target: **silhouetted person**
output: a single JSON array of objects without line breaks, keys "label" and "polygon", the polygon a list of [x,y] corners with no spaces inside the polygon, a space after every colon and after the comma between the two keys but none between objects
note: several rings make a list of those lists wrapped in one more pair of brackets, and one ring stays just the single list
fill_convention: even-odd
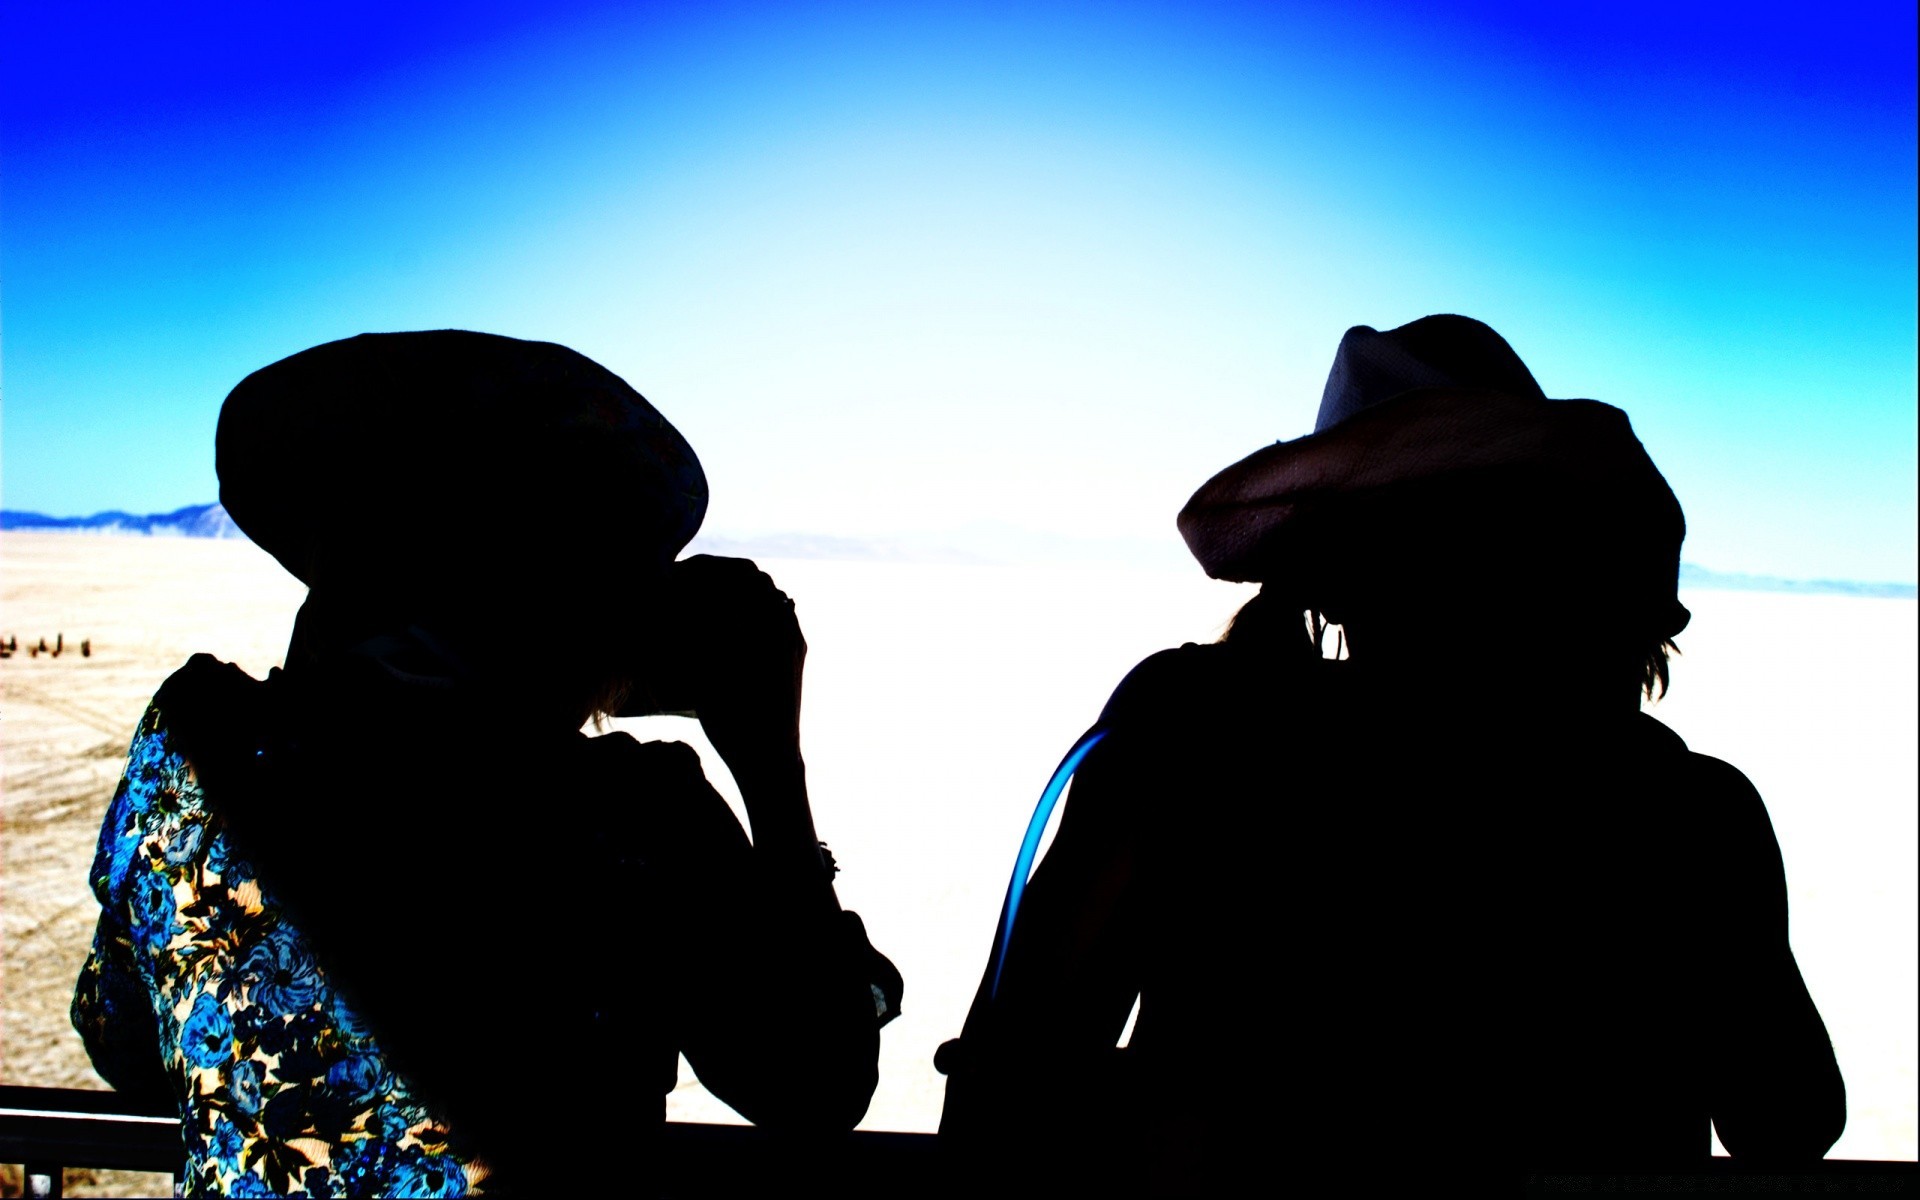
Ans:
[{"label": "silhouetted person", "polygon": [[[222,502],[238,526],[310,586],[286,660],[264,683],[202,655],[167,680],[141,724],[91,872],[104,912],[73,1010],[98,1070],[118,1090],[172,1099],[185,1117],[188,1192],[439,1195],[591,1185],[647,1192],[664,1105],[682,1051],[711,1090],[753,1121],[804,1137],[845,1132],[863,1115],[875,1083],[879,1027],[898,1010],[899,977],[834,899],[831,862],[814,836],[797,733],[804,642],[790,602],[751,562],[702,556],[673,562],[705,513],[706,479],[686,442],[642,397],[604,368],[561,346],[451,331],[363,336],[310,349],[250,375],[226,400],[217,440]],[[601,713],[694,712],[741,787],[755,836],[749,841],[687,746],[579,732]],[[541,654],[495,654],[496,631],[510,624],[578,633]]]},{"label": "silhouetted person", "polygon": [[[1789,951],[1782,861],[1761,799],[1733,766],[1694,753],[1638,706],[1666,686],[1668,653],[1689,615],[1676,599],[1681,510],[1619,410],[1588,400],[1548,400],[1508,344],[1480,322],[1440,315],[1383,333],[1356,327],[1342,340],[1313,435],[1268,447],[1209,480],[1180,515],[1182,534],[1210,575],[1263,584],[1220,643],[1155,654],[1126,678],[1096,724],[1107,732],[1077,774],[1056,840],[1024,896],[996,992],[991,966],[960,1040],[941,1049],[949,1081],[942,1137],[973,1184],[1015,1172],[1093,1191],[1234,1194],[1252,1180],[1320,1182],[1362,1192],[1386,1174],[1688,1169],[1709,1157],[1709,1119],[1736,1160],[1783,1164],[1818,1160],[1844,1127],[1844,1092],[1826,1032]],[[1322,657],[1327,622],[1338,623],[1348,656]],[[1140,1013],[1128,1048],[1113,1048],[1137,996]]]}]

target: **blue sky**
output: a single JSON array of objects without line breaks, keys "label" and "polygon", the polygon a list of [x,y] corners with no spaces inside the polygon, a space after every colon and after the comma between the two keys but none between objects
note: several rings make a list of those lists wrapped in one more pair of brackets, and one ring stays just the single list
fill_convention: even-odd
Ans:
[{"label": "blue sky", "polygon": [[0,255],[5,506],[61,514],[163,510],[213,499],[212,433],[220,399],[246,372],[308,345],[368,330],[461,326],[568,343],[622,373],[676,422],[699,450],[714,488],[710,531],[924,539],[967,527],[1171,544],[1178,506],[1208,474],[1271,440],[1306,432],[1340,331],[1455,310],[1489,321],[1514,343],[1550,395],[1595,397],[1624,407],[1688,510],[1688,559],[1718,570],[1808,578],[1915,580],[1916,221],[1913,5],[996,4],[410,5],[199,5],[185,17],[146,6],[10,6],[0,37]]}]

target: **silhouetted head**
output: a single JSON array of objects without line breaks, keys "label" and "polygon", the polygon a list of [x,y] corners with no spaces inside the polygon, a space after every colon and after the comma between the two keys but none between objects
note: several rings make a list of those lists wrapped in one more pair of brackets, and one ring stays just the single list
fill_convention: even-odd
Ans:
[{"label": "silhouetted head", "polygon": [[1262,582],[1264,600],[1232,631],[1232,640],[1252,639],[1262,620],[1305,636],[1314,621],[1341,623],[1355,658],[1437,668],[1491,658],[1508,671],[1532,663],[1571,678],[1617,679],[1664,688],[1667,649],[1689,617],[1676,595],[1684,522],[1677,502],[1619,410],[1591,400],[1549,400],[1509,345],[1482,322],[1436,315],[1384,333],[1358,326],[1344,337],[1327,384],[1314,434],[1268,447],[1217,475],[1198,491],[1180,515],[1181,532],[1211,576]]},{"label": "silhouetted head", "polygon": [[649,600],[667,565],[697,530],[706,505],[706,480],[691,447],[643,397],[612,372],[564,346],[450,330],[366,335],[313,347],[253,373],[231,392],[221,412],[216,455],[223,504],[238,526],[311,588],[289,660],[386,637],[420,637],[472,672],[593,708],[618,687],[631,642],[643,636]]}]

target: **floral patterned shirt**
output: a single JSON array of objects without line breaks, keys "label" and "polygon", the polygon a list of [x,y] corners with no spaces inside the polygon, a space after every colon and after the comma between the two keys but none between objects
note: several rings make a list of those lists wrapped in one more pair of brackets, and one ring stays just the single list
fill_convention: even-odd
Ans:
[{"label": "floral patterned shirt", "polygon": [[189,763],[171,747],[162,713],[150,706],[132,742],[125,773],[107,812],[90,876],[103,914],[73,1002],[73,1020],[103,1077],[121,1089],[156,1093],[168,1087],[180,1101],[186,1153],[177,1184],[183,1195],[460,1196],[483,1193],[489,1167],[454,1150],[447,1127],[392,1070],[364,1023],[333,988],[305,938],[246,860],[236,856],[221,818],[210,808]]}]

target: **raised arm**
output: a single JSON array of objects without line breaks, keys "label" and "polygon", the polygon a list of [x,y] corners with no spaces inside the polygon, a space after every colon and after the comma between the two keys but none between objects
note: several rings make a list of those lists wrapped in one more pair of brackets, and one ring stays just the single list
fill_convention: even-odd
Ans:
[{"label": "raised arm", "polygon": [[832,885],[832,864],[815,835],[799,741],[801,684],[806,648],[791,602],[760,570],[745,560],[698,556],[677,565],[674,625],[685,635],[674,682],[739,785],[753,831],[750,846],[715,795],[679,841],[703,867],[689,881],[679,937],[693,976],[678,1023],[684,1053],[708,1088],[757,1124],[804,1131],[845,1130],[861,1119],[876,1084],[879,1028],[898,1011],[901,985],[897,971],[869,945],[858,916],[840,910]]}]

